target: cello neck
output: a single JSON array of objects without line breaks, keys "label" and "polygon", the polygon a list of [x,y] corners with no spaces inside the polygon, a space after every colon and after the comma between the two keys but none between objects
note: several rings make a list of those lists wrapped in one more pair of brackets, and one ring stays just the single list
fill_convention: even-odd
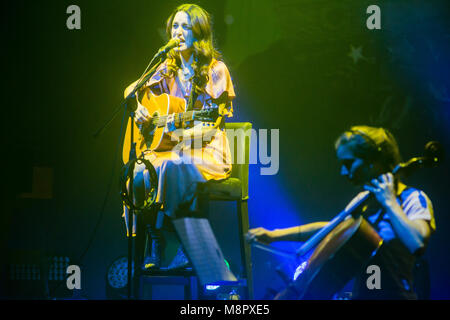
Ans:
[{"label": "cello neck", "polygon": [[322,241],[325,237],[358,208],[369,198],[371,192],[365,191],[359,200],[355,201],[355,203],[345,209],[329,222],[326,226],[321,229],[315,234],[299,248],[296,252],[297,256],[303,256],[318,245],[320,241]]}]

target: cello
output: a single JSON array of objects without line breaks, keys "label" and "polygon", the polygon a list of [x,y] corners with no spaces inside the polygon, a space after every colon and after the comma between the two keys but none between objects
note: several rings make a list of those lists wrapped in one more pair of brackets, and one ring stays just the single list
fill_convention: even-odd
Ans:
[{"label": "cello", "polygon": [[[295,255],[300,262],[293,279],[287,287],[275,296],[275,300],[290,300],[294,299],[315,300],[330,299],[338,292],[359,272],[361,268],[382,246],[383,240],[376,231],[363,216],[367,201],[373,197],[369,191],[364,191],[357,200],[352,203],[315,234],[298,249]],[[436,167],[444,156],[442,146],[437,142],[429,142],[425,147],[424,157],[413,157],[407,162],[398,164],[391,172],[395,175],[408,175],[419,168],[428,167]],[[254,241],[252,245],[285,256],[285,252]]]}]

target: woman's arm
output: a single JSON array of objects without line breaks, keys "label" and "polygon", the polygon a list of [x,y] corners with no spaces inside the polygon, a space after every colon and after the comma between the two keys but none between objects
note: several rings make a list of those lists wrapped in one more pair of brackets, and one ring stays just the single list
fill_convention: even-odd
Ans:
[{"label": "woman's arm", "polygon": [[400,205],[399,205],[395,196],[394,179],[393,174],[389,173],[380,176],[378,179],[374,179],[371,181],[372,185],[366,185],[365,189],[370,191],[374,194],[378,201],[388,214],[391,222],[392,227],[399,238],[412,254],[424,248],[431,234],[431,230],[427,222],[424,219],[410,220]]},{"label": "woman's arm", "polygon": [[249,230],[246,236],[247,241],[257,240],[264,243],[269,243],[277,241],[298,241],[302,242],[306,241],[318,231],[329,223],[327,222],[317,222],[293,227],[280,229],[268,230],[264,228],[255,228]]},{"label": "woman's arm", "polygon": [[425,248],[425,246],[430,236],[431,232],[430,228],[428,224],[425,220],[420,219],[414,220],[410,220],[396,201],[393,203],[387,204],[386,209],[390,219],[393,228],[400,239],[409,250],[412,253],[414,253]]}]

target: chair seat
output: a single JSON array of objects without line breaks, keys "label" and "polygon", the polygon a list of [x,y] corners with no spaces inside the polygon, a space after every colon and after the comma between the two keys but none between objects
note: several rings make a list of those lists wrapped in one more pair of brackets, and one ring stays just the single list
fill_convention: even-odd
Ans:
[{"label": "chair seat", "polygon": [[[197,300],[199,296],[198,280],[196,274],[193,269],[187,270],[170,270],[166,268],[162,268],[162,269],[142,271],[139,277],[139,297],[144,297],[144,284],[150,285],[150,288],[146,289],[147,294],[153,290],[151,286],[164,285],[162,286],[173,285],[180,285],[184,286],[184,299],[191,300]],[[150,299],[153,299],[152,293],[150,293]]]},{"label": "chair seat", "polygon": [[202,191],[206,192],[209,196],[209,199],[213,200],[217,200],[230,201],[240,200],[242,196],[242,184],[240,179],[236,178],[229,178],[222,180],[211,180],[206,182],[203,187],[204,187]]},{"label": "chair seat", "polygon": [[158,269],[141,270],[139,275],[146,276],[180,276],[185,277],[194,276],[196,275],[192,268],[184,269],[173,269],[162,268]]}]

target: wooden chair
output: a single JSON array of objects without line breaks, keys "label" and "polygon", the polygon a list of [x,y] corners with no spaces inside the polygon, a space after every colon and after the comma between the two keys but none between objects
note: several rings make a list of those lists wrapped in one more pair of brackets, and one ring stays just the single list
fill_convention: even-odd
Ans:
[{"label": "wooden chair", "polygon": [[[253,283],[251,257],[250,246],[245,240],[245,235],[249,229],[248,210],[248,187],[249,165],[251,134],[252,124],[247,122],[242,123],[226,123],[225,128],[233,157],[232,173],[229,179],[221,180],[211,180],[205,183],[202,188],[202,200],[206,200],[205,204],[209,206],[211,201],[232,201],[236,202],[240,249],[243,268],[243,278],[240,279],[240,285],[246,287],[246,299],[253,299]],[[197,279],[193,271],[182,271],[157,270],[146,272],[139,272],[138,281],[138,295],[142,298],[142,292],[143,284],[158,285],[183,285],[185,288],[185,299],[197,299],[199,295]]]},{"label": "wooden chair", "polygon": [[209,201],[232,201],[236,202],[236,206],[238,219],[239,237],[241,256],[242,263],[244,267],[244,279],[246,283],[247,290],[247,299],[253,299],[253,282],[250,245],[245,240],[245,235],[249,229],[248,208],[248,201],[249,197],[248,190],[250,149],[252,124],[247,122],[242,123],[226,123],[225,127],[233,158],[232,173],[230,178],[217,181],[211,180],[206,183],[206,190]]}]

